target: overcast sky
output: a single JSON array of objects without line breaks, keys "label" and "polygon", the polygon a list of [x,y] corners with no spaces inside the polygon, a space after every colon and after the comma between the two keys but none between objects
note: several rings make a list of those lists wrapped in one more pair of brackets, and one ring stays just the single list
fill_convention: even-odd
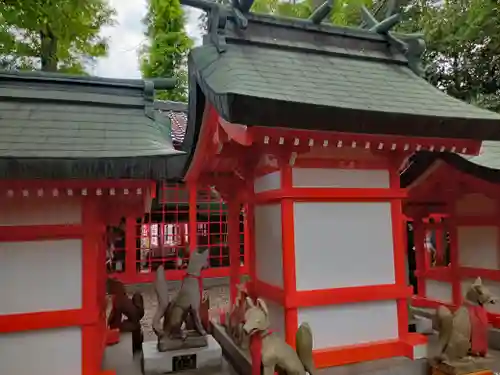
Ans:
[{"label": "overcast sky", "polygon": [[[146,15],[146,0],[108,0],[111,6],[115,8],[117,13],[116,19],[117,23],[115,26],[104,29],[103,34],[110,38],[108,57],[99,60],[91,73],[98,76],[116,78],[140,78],[140,74],[138,60],[138,52],[141,45],[146,40],[143,34],[144,30],[141,20]],[[201,33],[198,27],[198,18],[201,11],[191,8],[186,8],[187,24],[187,31],[190,37],[194,39],[196,44],[201,43]]]}]

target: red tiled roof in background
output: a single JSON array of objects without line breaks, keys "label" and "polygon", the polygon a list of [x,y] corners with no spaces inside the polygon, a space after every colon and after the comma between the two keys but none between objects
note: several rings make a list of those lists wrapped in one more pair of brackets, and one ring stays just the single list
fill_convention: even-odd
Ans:
[{"label": "red tiled roof in background", "polygon": [[172,130],[171,135],[173,143],[176,148],[183,142],[185,136],[187,124],[187,104],[178,102],[166,101],[155,101],[155,108],[165,115],[170,119],[172,126]]},{"label": "red tiled roof in background", "polygon": [[168,111],[166,115],[170,118],[172,125],[172,140],[174,144],[181,144],[184,139],[186,131],[187,121],[187,114],[183,112]]}]

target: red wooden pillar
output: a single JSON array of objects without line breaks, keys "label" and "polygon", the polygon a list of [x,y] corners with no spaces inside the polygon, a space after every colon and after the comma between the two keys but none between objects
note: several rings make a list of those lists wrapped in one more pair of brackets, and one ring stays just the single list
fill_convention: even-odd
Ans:
[{"label": "red wooden pillar", "polygon": [[[402,202],[401,198],[391,199],[391,209],[393,241],[393,246],[395,278],[395,284],[401,288],[407,287],[406,262],[405,256],[406,240],[406,222],[403,215],[402,208]],[[408,329],[409,318],[408,313],[408,298],[397,298],[398,331],[400,339],[406,338],[409,332]],[[395,190],[400,189],[400,175],[396,165],[390,169],[390,188]]]},{"label": "red wooden pillar", "polygon": [[239,226],[240,204],[236,196],[230,198],[228,205],[228,237],[230,261],[230,297],[231,305],[234,303],[237,295],[237,285],[240,281],[240,276],[239,272],[240,268],[240,233]]},{"label": "red wooden pillar", "polygon": [[450,263],[452,282],[452,301],[455,306],[460,306],[462,303],[462,298],[460,274],[459,252],[458,245],[458,233],[456,220],[455,213],[451,214],[448,222],[449,226],[450,240]]},{"label": "red wooden pillar", "polygon": [[198,188],[196,182],[188,182],[189,216],[189,225],[188,229],[189,237],[189,246],[190,252],[194,251],[197,247],[197,232],[198,234],[197,227],[197,194]]},{"label": "red wooden pillar", "polygon": [[[97,263],[99,259],[99,245],[102,226],[99,221],[100,215],[97,202],[95,197],[86,197],[82,206],[82,222],[85,232],[82,241],[82,309],[87,315],[101,320],[101,315],[99,312],[98,282],[100,278],[98,274],[99,268]],[[106,330],[96,320],[95,324],[82,325],[82,375],[92,375],[98,373],[101,363],[104,350]]]},{"label": "red wooden pillar", "polygon": [[245,262],[247,263],[249,278],[250,280],[247,284],[247,289],[251,296],[255,295],[256,269],[255,239],[255,205],[254,200],[255,196],[254,189],[254,181],[250,179],[247,183],[246,189],[247,191],[247,199],[249,203],[247,205],[246,217],[246,221],[247,225],[245,235],[245,240],[248,246],[247,252],[245,255]]},{"label": "red wooden pillar", "polygon": [[244,218],[243,216],[244,224],[244,230],[243,234],[244,244],[244,268],[243,273],[248,275],[249,271],[250,249],[250,243],[249,220],[249,206],[250,205],[246,204],[244,210]]},{"label": "red wooden pillar", "polygon": [[[283,287],[284,295],[293,300],[297,294],[296,279],[295,250],[294,223],[294,201],[291,199],[283,199],[281,203],[282,231],[282,254],[283,276]],[[295,336],[298,325],[298,312],[297,307],[284,305],[285,311],[284,317],[285,321],[285,337],[288,344],[295,348]],[[284,191],[293,187],[292,176],[292,169],[286,162],[281,170],[281,188]]]},{"label": "red wooden pillar", "polygon": [[137,269],[136,265],[137,261],[136,256],[136,221],[135,217],[127,216],[125,222],[125,279],[128,282],[134,280],[136,275]]}]

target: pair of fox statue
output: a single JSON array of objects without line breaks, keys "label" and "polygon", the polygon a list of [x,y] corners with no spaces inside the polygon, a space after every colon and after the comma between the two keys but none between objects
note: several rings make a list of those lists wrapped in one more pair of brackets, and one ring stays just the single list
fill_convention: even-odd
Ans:
[{"label": "pair of fox statue", "polygon": [[[246,287],[240,285],[237,298],[229,313],[225,316],[224,325],[229,335],[240,348],[250,351],[253,363],[262,363],[262,375],[273,375],[277,370],[280,374],[301,375],[307,373],[314,375],[316,371],[312,355],[313,341],[311,329],[307,323],[301,324],[296,333],[296,351],[291,348],[279,335],[271,331],[268,308],[263,300],[250,298]],[[443,372],[458,375],[486,369],[488,319],[485,305],[497,302],[479,278],[467,290],[464,304],[453,312],[443,306],[439,307],[436,313],[435,325],[439,332],[439,353],[431,362],[433,366],[441,368]],[[201,270],[208,265],[208,250],[199,250],[191,253],[186,275],[175,299],[170,300],[163,266],[157,268],[155,286],[158,302],[157,310],[152,322],[152,327],[158,338],[158,351],[162,351],[207,346],[206,332],[200,314],[202,303],[202,291]],[[109,279],[108,284],[115,298],[110,320],[121,320],[122,313],[129,319],[121,325],[137,332],[137,339],[142,343],[140,320],[144,314],[142,296],[135,294],[129,301],[122,284]],[[140,343],[135,345],[139,349]]]},{"label": "pair of fox statue", "polygon": [[[200,311],[202,296],[201,270],[208,265],[208,250],[200,250],[192,252],[188,265],[187,271],[180,290],[174,300],[170,300],[163,267],[158,267],[155,285],[155,289],[158,301],[158,307],[152,322],[152,327],[158,338],[158,351],[164,351],[190,347],[202,347],[207,345],[206,332],[203,326]],[[296,333],[297,351],[293,350],[282,338],[269,330],[270,323],[268,310],[266,304],[260,299],[252,300],[245,291],[244,287],[240,287],[240,293],[233,309],[245,313],[236,325],[241,328],[240,338],[248,337],[259,338],[259,348],[252,351],[259,356],[253,363],[263,363],[263,375],[273,375],[276,369],[290,375],[303,375],[307,372],[314,375],[315,371],[312,355],[313,344],[311,330],[306,323],[301,325]],[[259,365],[257,373],[261,374]]]},{"label": "pair of fox statue", "polygon": [[[488,347],[488,319],[485,305],[497,303],[496,299],[482,282],[481,278],[477,278],[470,286],[465,295],[465,303],[453,312],[445,306],[438,307],[435,317],[435,328],[439,331],[437,355],[430,360],[430,364],[444,373],[452,375],[468,374],[488,369],[487,367],[491,360],[487,355]],[[223,319],[227,331],[235,343],[243,349],[250,349],[250,337],[256,333],[262,336],[261,357],[263,368],[263,375],[272,375],[276,367],[279,373],[295,374],[315,373],[315,368],[312,356],[312,333],[307,323],[302,324],[297,331],[296,338],[296,353],[281,339],[269,333],[269,315],[265,303],[258,298],[255,303],[250,297],[247,290],[244,286],[239,286],[238,296],[232,309]]]}]

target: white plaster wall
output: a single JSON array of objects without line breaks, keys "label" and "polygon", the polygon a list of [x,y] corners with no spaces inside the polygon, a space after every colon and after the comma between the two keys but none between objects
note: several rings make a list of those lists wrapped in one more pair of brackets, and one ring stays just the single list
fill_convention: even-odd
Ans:
[{"label": "white plaster wall", "polygon": [[[18,199],[10,199],[8,198],[0,200],[0,226],[37,225],[77,224],[81,224],[82,210],[81,202],[79,198],[65,197],[49,197],[45,198],[33,197]],[[37,192],[31,192],[33,195]]]},{"label": "white plaster wall", "polygon": [[389,171],[385,170],[370,170],[348,169],[304,168],[293,168],[292,172],[293,184],[294,187],[326,187],[349,188],[389,188],[390,182]]},{"label": "white plaster wall", "polygon": [[488,215],[494,215],[497,210],[497,205],[495,201],[483,195],[483,194],[474,193],[463,196],[456,204],[455,207],[455,212],[459,215],[467,216]]},{"label": "white plaster wall", "polygon": [[382,202],[369,202],[337,203],[317,202],[313,203],[297,202],[294,205],[294,219],[296,266],[297,290],[309,290],[395,283],[391,214],[390,203]]},{"label": "white plaster wall", "polygon": [[298,321],[299,325],[303,322],[309,323],[313,334],[313,345],[314,349],[323,349],[331,347],[352,345],[372,342],[375,341],[394,339],[398,337],[398,329],[397,306],[396,301],[378,301],[372,302],[341,305],[334,305],[303,308],[298,308]]},{"label": "white plaster wall", "polygon": [[281,171],[277,171],[259,177],[255,179],[254,184],[254,192],[257,193],[265,191],[276,190],[281,188]]},{"label": "white plaster wall", "polygon": [[269,311],[270,329],[283,338],[285,338],[285,315],[283,306],[264,298],[262,298],[266,305]]},{"label": "white plaster wall", "polygon": [[0,334],[0,374],[5,375],[66,375],[70,374],[75,375],[81,374],[82,366],[82,344],[81,331],[80,327],[73,327],[61,329],[32,331],[4,334]]},{"label": "white plaster wall", "polygon": [[[491,294],[500,299],[500,282],[490,281],[491,280],[482,279],[483,285],[489,290]],[[471,285],[476,279],[465,279],[461,281],[461,288],[462,294],[464,297],[467,292]],[[489,304],[484,306],[489,312],[493,313],[500,314],[500,305],[498,301],[496,304]]]},{"label": "white plaster wall", "polygon": [[452,294],[452,288],[451,283],[438,281],[434,280],[426,280],[425,284],[426,286],[426,297],[432,300],[441,301],[447,303],[452,303],[453,299]]},{"label": "white plaster wall", "polygon": [[0,315],[70,309],[79,309],[82,305],[82,257],[81,240],[72,240],[39,241],[21,242],[0,242]]},{"label": "white plaster wall", "polygon": [[256,268],[256,275],[259,280],[279,287],[283,287],[282,243],[281,208],[281,204],[274,204],[270,205],[259,205],[255,207],[255,246]]},{"label": "white plaster wall", "polygon": [[464,267],[480,268],[485,269],[498,269],[498,248],[499,244],[498,233],[498,228],[494,226],[460,226],[457,228],[458,240],[459,264]]}]

